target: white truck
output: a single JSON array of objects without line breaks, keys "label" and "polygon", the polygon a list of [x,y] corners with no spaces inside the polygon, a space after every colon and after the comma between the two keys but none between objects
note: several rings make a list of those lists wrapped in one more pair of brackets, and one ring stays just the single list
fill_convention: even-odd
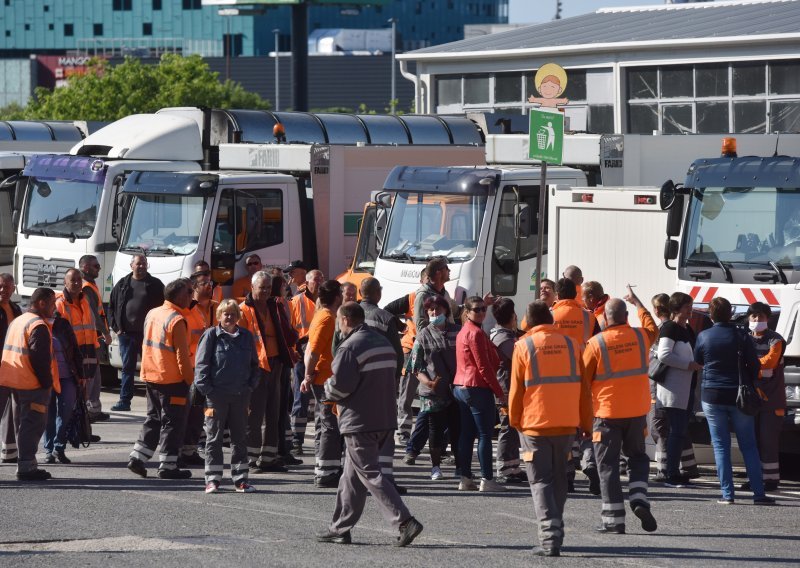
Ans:
[{"label": "white truck", "polygon": [[[193,172],[216,169],[226,160],[241,171],[269,171],[300,172],[293,183],[297,209],[287,210],[287,224],[300,235],[313,236],[310,176],[312,145],[333,146],[341,144],[380,146],[386,155],[396,155],[409,148],[420,146],[419,154],[435,156],[437,149],[450,151],[435,159],[469,163],[483,163],[482,137],[473,123],[462,117],[339,115],[250,111],[205,111],[189,108],[159,110],[155,115],[133,115],[115,122],[75,145],[67,156],[39,155],[25,166],[25,191],[19,193],[15,206],[19,221],[15,266],[19,290],[24,299],[40,286],[58,286],[67,268],[74,267],[81,255],[95,254],[103,268],[99,279],[105,300],[113,287],[112,271],[125,220],[126,209],[118,207],[121,190],[131,172]],[[315,263],[313,240],[286,236],[295,247],[304,242],[296,257]],[[272,128],[279,123],[284,127],[289,144],[276,144]],[[154,250],[152,256],[174,253],[185,261],[186,242],[173,247],[170,253]],[[344,251],[327,248],[319,257],[344,255]],[[330,210],[339,212],[344,200],[333,199]],[[281,171],[274,166],[287,161],[290,165]],[[362,203],[369,198],[369,188],[364,188]],[[385,159],[382,178],[391,165]],[[330,264],[344,270],[344,261]],[[361,205],[350,211],[358,218]],[[176,222],[174,218],[161,218],[161,222]],[[182,268],[164,273],[181,274]],[[293,258],[280,256],[275,262]],[[219,273],[226,278],[237,275]],[[319,164],[320,173],[327,167]]]},{"label": "white truck", "polygon": [[774,314],[769,325],[784,337],[788,407],[781,447],[783,451],[800,454],[800,346],[800,204],[800,135],[768,135],[758,146],[737,135],[738,150],[718,158],[698,159],[691,164],[683,184],[677,186],[670,181],[663,185],[663,206],[669,211],[666,226],[667,241],[664,250],[664,261],[673,271],[673,286],[695,298],[695,307],[704,308],[714,297],[725,297],[734,306],[736,319],[742,321],[748,305],[758,300],[769,304]]}]

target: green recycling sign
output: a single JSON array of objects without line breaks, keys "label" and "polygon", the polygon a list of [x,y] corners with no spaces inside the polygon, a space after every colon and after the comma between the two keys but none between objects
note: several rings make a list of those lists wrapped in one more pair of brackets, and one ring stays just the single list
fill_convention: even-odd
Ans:
[{"label": "green recycling sign", "polygon": [[529,123],[529,158],[539,160],[550,164],[561,165],[563,158],[564,120],[564,115],[557,110],[531,109]]}]

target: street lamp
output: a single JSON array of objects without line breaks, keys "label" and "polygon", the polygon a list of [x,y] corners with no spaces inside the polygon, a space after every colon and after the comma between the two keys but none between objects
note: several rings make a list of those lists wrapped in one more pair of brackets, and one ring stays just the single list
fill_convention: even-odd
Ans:
[{"label": "street lamp", "polygon": [[279,36],[280,30],[276,28],[272,30],[274,35],[275,53],[275,66],[274,70],[275,74],[275,111],[280,111],[279,84]]},{"label": "street lamp", "polygon": [[395,61],[396,39],[396,28],[397,18],[392,17],[388,21],[391,25],[391,97],[390,102],[391,114],[396,114],[396,66]]}]

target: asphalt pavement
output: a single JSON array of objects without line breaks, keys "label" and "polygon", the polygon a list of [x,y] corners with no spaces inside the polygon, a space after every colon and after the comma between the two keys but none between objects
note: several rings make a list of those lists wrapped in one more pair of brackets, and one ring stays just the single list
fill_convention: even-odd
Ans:
[{"label": "asphalt pavement", "polygon": [[[626,535],[596,534],[592,528],[600,523],[600,498],[588,494],[586,480],[579,472],[576,493],[570,494],[565,511],[566,536],[561,558],[545,559],[532,556],[530,550],[538,542],[528,486],[511,486],[507,494],[458,493],[452,466],[444,466],[445,480],[430,481],[428,456],[424,453],[413,467],[404,465],[398,448],[394,467],[398,482],[410,490],[404,501],[426,528],[412,545],[402,549],[391,546],[397,534],[384,522],[371,498],[349,545],[319,544],[313,535],[326,529],[334,506],[335,490],[313,488],[313,455],[307,450],[303,464],[284,474],[255,474],[250,479],[259,491],[253,494],[235,493],[228,476],[219,494],[205,495],[201,468],[194,468],[192,480],[164,481],[155,477],[157,464],[150,462],[148,479],[133,475],[124,467],[144,417],[144,399],[137,395],[130,413],[113,413],[110,421],[94,425],[102,441],[85,449],[66,451],[72,465],[46,465],[54,479],[39,483],[17,483],[14,465],[0,465],[0,566],[151,566],[155,567],[256,566],[449,566],[470,567],[546,565],[581,566],[724,566],[797,565],[800,554],[800,482],[787,482],[775,494],[778,507],[753,506],[751,493],[738,492],[735,506],[718,505],[719,488],[711,469],[693,488],[671,489],[655,484],[650,489],[651,506],[660,528],[654,533],[645,533],[629,511]],[[109,409],[116,398],[110,393],[103,393],[104,406]]]}]

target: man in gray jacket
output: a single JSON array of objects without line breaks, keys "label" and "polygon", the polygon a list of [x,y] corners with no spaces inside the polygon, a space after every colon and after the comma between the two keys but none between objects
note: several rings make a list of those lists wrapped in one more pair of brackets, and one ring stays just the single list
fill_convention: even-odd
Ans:
[{"label": "man in gray jacket", "polygon": [[398,380],[404,361],[404,355],[396,320],[395,316],[386,310],[378,307],[382,294],[382,288],[378,279],[371,276],[362,281],[360,288],[362,299],[360,304],[365,314],[365,323],[385,337],[397,354],[397,367],[396,380]]},{"label": "man in gray jacket", "polygon": [[351,542],[351,530],[360,519],[368,493],[374,496],[383,515],[399,532],[395,546],[409,545],[424,527],[410,514],[390,478],[382,473],[381,461],[393,455],[393,432],[396,427],[395,388],[396,353],[387,340],[364,323],[365,317],[363,308],[353,301],[342,305],[337,314],[339,328],[345,338],[338,350],[332,364],[333,375],[324,383],[325,399],[336,403],[339,416],[339,428],[345,442],[347,457],[337,491],[336,506],[330,528],[316,538],[321,542],[347,544]]}]

